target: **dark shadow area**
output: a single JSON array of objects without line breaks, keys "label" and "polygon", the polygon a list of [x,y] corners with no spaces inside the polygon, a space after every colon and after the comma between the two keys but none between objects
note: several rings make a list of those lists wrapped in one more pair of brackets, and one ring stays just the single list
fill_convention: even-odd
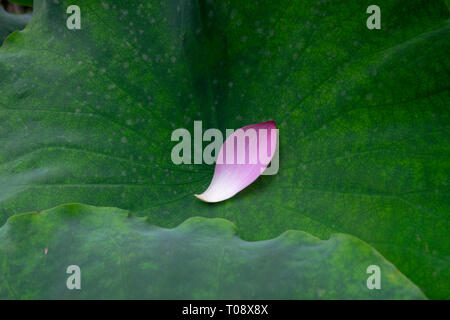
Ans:
[{"label": "dark shadow area", "polygon": [[32,7],[22,5],[15,3],[10,2],[5,0],[1,0],[1,4],[6,11],[11,13],[20,14],[32,12]]}]

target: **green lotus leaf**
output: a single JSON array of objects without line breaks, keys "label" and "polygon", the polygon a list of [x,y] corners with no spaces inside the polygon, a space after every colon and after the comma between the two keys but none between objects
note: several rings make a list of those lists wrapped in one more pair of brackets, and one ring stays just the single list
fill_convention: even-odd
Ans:
[{"label": "green lotus leaf", "polygon": [[[75,202],[125,209],[138,216],[148,216],[154,225],[173,228],[192,216],[228,219],[234,223],[245,240],[269,240],[291,229],[300,230],[326,240],[334,233],[345,233],[357,237],[373,247],[432,298],[450,298],[448,225],[450,208],[448,175],[450,171],[449,96],[449,11],[444,1],[381,1],[381,30],[368,30],[366,9],[373,1],[237,1],[121,1],[103,0],[63,1],[37,0],[34,6],[34,17],[25,30],[10,35],[0,50],[0,223],[17,213],[47,209],[61,204]],[[280,131],[280,167],[277,175],[261,177],[247,189],[225,202],[211,205],[200,202],[193,196],[206,190],[212,176],[213,165],[175,165],[171,160],[171,133],[177,128],[187,128],[192,133],[194,119],[202,121],[203,128],[236,129],[250,124],[273,120]],[[81,30],[69,30],[66,25],[68,5],[79,5],[81,12]]]},{"label": "green lotus leaf", "polygon": [[[419,289],[376,251],[363,242],[351,236],[341,234],[333,235],[329,240],[321,240],[301,231],[289,231],[274,239],[266,241],[247,242],[237,237],[235,225],[225,219],[190,218],[174,229],[163,229],[150,224],[143,218],[130,217],[127,211],[114,208],[94,207],[76,204],[69,204],[38,213],[34,212],[13,217],[0,229],[0,298],[35,299],[226,299],[424,299],[423,295]],[[369,290],[366,285],[367,267],[374,264],[381,269],[381,290]],[[73,272],[66,273],[69,266],[78,266],[80,271],[79,290],[68,290],[67,280]]]},{"label": "green lotus leaf", "polygon": [[14,14],[6,12],[0,4],[0,45],[9,34],[17,30],[22,30],[31,19],[31,14]]}]

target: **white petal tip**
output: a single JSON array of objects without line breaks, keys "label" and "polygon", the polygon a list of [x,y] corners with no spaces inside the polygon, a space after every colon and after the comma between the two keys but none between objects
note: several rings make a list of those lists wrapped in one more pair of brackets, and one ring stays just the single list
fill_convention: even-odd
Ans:
[{"label": "white petal tip", "polygon": [[227,199],[229,198],[221,199],[211,199],[211,197],[205,196],[204,193],[202,194],[194,194],[195,197],[204,202],[209,203],[213,203],[220,202]]},{"label": "white petal tip", "polygon": [[206,202],[210,202],[208,200],[204,198],[200,193],[200,195],[196,194],[193,195],[200,200]]}]

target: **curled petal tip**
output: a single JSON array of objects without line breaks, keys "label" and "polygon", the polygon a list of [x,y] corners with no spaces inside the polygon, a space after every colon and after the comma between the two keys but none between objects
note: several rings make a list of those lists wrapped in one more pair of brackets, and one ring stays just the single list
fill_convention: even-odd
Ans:
[{"label": "curled petal tip", "polygon": [[200,195],[198,194],[194,194],[195,197],[202,201],[207,202],[208,202],[206,199],[205,200],[201,194]]}]

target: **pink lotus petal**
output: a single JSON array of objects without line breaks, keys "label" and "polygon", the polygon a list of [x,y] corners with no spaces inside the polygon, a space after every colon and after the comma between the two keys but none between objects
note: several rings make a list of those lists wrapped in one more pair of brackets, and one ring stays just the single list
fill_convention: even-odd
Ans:
[{"label": "pink lotus petal", "polygon": [[205,192],[199,195],[194,195],[199,199],[206,202],[219,202],[230,198],[245,188],[257,179],[265,170],[275,154],[278,135],[274,121],[270,121],[257,124],[246,126],[236,131],[228,137],[222,146],[216,161],[215,171],[210,185]]}]

